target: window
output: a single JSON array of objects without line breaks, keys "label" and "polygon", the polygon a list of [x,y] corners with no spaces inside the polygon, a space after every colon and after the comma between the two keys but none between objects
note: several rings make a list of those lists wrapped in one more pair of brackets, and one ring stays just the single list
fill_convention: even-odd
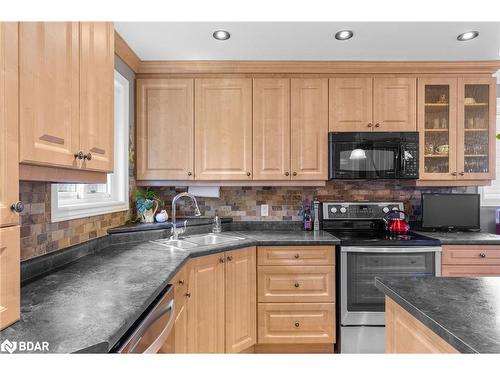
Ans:
[{"label": "window", "polygon": [[129,206],[129,183],[128,179],[129,159],[128,155],[129,137],[129,81],[115,70],[115,90],[114,94],[115,106],[114,116],[115,120],[114,173],[107,175],[107,184],[53,184],[51,192],[51,221],[55,222],[127,210]]},{"label": "window", "polygon": [[[496,179],[492,182],[490,186],[484,186],[479,189],[481,196],[481,206],[500,206],[500,140],[497,140],[496,145]],[[498,135],[500,132],[500,98],[497,97],[497,101],[496,132]],[[496,81],[500,83],[500,74]]]}]

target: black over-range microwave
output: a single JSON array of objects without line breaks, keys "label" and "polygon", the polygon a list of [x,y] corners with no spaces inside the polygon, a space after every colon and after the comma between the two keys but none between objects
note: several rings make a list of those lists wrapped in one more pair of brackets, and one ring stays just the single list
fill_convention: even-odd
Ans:
[{"label": "black over-range microwave", "polygon": [[329,132],[329,179],[418,179],[419,163],[419,137],[418,132]]}]

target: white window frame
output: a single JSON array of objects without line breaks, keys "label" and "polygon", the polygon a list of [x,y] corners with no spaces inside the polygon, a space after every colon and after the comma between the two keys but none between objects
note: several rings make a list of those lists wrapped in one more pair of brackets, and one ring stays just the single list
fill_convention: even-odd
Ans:
[{"label": "white window frame", "polygon": [[[108,186],[111,193],[100,193],[90,198],[76,199],[76,193],[62,193],[65,202],[61,202],[57,190],[57,184],[52,184],[51,191],[51,222],[57,222],[74,219],[116,212],[125,211],[129,209],[129,81],[115,70],[114,79],[114,119],[115,123],[114,130],[114,173],[108,174],[107,181]],[[80,196],[85,196],[84,185],[77,185],[77,192]]]},{"label": "white window frame", "polygon": [[[491,186],[485,186],[479,188],[479,192],[481,197],[481,207],[500,207],[500,140],[496,140],[496,153],[495,157],[496,175],[496,179],[491,182]],[[500,134],[500,99],[498,96],[496,99],[496,134]],[[497,72],[497,83],[500,84],[500,74]]]}]

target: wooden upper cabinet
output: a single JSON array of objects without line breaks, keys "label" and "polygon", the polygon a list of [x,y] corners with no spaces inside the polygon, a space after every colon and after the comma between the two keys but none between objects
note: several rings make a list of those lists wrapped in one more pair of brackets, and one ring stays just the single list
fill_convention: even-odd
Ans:
[{"label": "wooden upper cabinet", "polygon": [[328,176],[327,165],[328,167],[328,79],[291,79],[291,162],[292,180],[326,180]]},{"label": "wooden upper cabinet", "polygon": [[137,79],[137,179],[142,180],[194,180],[194,81],[190,79]]},{"label": "wooden upper cabinet", "polygon": [[19,320],[20,314],[20,230],[18,225],[13,227],[0,228],[0,319],[0,330]]},{"label": "wooden upper cabinet", "polygon": [[188,328],[187,347],[189,353],[224,353],[225,349],[225,312],[224,289],[224,253],[195,258],[189,262],[189,279],[188,284],[190,296],[187,302],[187,324]]},{"label": "wooden upper cabinet", "polygon": [[257,341],[256,294],[256,247],[248,247],[248,248],[231,251],[226,252],[225,282],[226,320],[226,353],[236,353],[241,352],[253,346]]},{"label": "wooden upper cabinet", "polygon": [[375,77],[373,83],[373,119],[375,131],[416,131],[416,78],[410,77]]},{"label": "wooden upper cabinet", "polygon": [[113,24],[108,22],[81,22],[80,27],[80,150],[91,155],[91,159],[83,162],[84,169],[109,172],[113,171],[114,149],[114,31]]},{"label": "wooden upper cabinet", "polygon": [[252,180],[252,79],[195,79],[195,174],[197,180]]},{"label": "wooden upper cabinet", "polygon": [[290,180],[290,79],[253,79],[253,180]]},{"label": "wooden upper cabinet", "polygon": [[20,156],[20,162],[53,166],[70,167],[78,167],[74,155],[79,150],[79,23],[63,22],[20,22],[19,27],[19,70]]},{"label": "wooden upper cabinet", "polygon": [[347,77],[345,78],[332,78],[329,82],[329,130],[333,132],[360,132],[371,131],[373,127],[372,114],[372,101],[373,77]]},{"label": "wooden upper cabinet", "polygon": [[18,224],[19,219],[18,214],[11,210],[11,205],[19,199],[19,192],[18,171],[19,169],[17,157],[18,153],[18,28],[17,23],[8,23],[0,22],[0,227]]}]

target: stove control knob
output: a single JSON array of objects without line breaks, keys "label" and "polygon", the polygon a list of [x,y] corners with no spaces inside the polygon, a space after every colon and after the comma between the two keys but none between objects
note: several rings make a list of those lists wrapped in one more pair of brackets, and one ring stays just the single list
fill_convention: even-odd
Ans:
[{"label": "stove control knob", "polygon": [[383,207],[382,211],[385,213],[388,213],[389,212],[389,208],[387,207]]},{"label": "stove control knob", "polygon": [[397,211],[398,209],[397,205],[396,207],[395,205],[392,209],[393,211]]},{"label": "stove control knob", "polygon": [[333,207],[329,210],[333,213],[336,213],[337,212],[337,208],[335,207]]},{"label": "stove control knob", "polygon": [[346,213],[347,212],[347,208],[345,207],[341,207],[340,210],[341,213]]}]

